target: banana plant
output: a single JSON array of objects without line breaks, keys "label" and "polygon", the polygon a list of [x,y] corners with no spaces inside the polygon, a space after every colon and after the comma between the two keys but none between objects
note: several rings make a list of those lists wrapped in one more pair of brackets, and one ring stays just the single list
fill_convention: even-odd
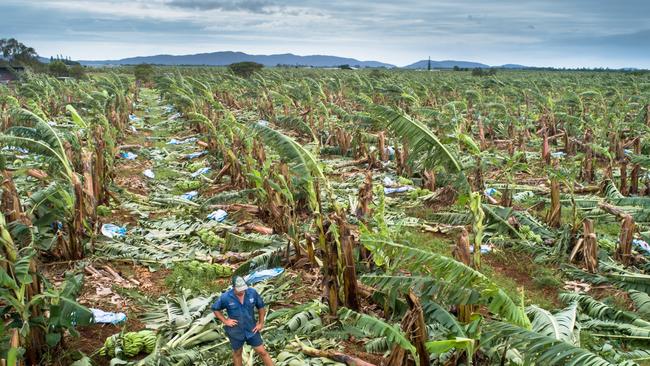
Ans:
[{"label": "banana plant", "polygon": [[2,312],[12,318],[7,332],[12,335],[11,346],[14,351],[9,350],[9,358],[13,357],[15,362],[20,358],[16,355],[23,352],[28,364],[38,364],[49,347],[53,348],[61,342],[64,332],[68,330],[75,334],[74,327],[78,325],[88,325],[92,320],[92,312],[73,300],[81,286],[79,278],[68,279],[61,288],[54,288],[46,283],[46,287],[42,290],[39,284],[42,279],[35,262],[36,252],[32,246],[18,248],[9,232],[3,215],[0,215],[0,240],[2,244],[2,264],[0,268],[0,299],[3,304]]}]

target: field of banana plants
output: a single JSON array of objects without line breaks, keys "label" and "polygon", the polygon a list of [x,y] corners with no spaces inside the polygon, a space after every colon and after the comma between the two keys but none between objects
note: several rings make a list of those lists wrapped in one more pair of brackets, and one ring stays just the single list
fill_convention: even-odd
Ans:
[{"label": "field of banana plants", "polygon": [[[223,68],[158,68],[153,82],[137,82],[129,68],[97,69],[84,80],[64,80],[33,74],[0,89],[0,165],[2,169],[0,231],[0,365],[227,365],[233,358],[222,324],[216,320],[209,307],[229,285],[231,276],[282,268],[282,274],[254,284],[269,308],[262,336],[276,365],[351,365],[355,366],[452,365],[650,365],[650,109],[650,73],[509,71],[487,76],[447,71],[265,69],[249,77],[240,77]],[[246,345],[244,365],[261,363]]]}]

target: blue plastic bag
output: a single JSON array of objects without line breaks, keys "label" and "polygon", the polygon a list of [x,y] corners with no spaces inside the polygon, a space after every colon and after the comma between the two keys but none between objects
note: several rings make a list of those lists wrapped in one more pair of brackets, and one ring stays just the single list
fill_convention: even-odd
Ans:
[{"label": "blue plastic bag", "polygon": [[206,154],[207,154],[207,151],[199,151],[201,152],[196,152],[188,154],[185,155],[184,158],[190,160],[188,159],[192,159],[197,158]]},{"label": "blue plastic bag", "polygon": [[632,242],[634,248],[639,252],[647,256],[650,256],[650,246],[647,242],[643,241],[645,240],[633,239]]},{"label": "blue plastic bag", "polygon": [[93,315],[93,323],[104,324],[117,324],[121,323],[125,321],[127,317],[124,313],[120,312],[116,313],[112,312],[106,312],[99,309],[89,308]]},{"label": "blue plastic bag", "polygon": [[403,187],[398,187],[394,188],[386,187],[384,189],[384,194],[399,193],[415,190],[415,188],[411,186],[401,186]]},{"label": "blue plastic bag", "polygon": [[1,149],[3,150],[11,150],[20,152],[24,154],[30,153],[29,152],[27,149],[13,146],[6,146]]},{"label": "blue plastic bag", "polygon": [[494,188],[487,188],[484,193],[486,194],[484,195],[491,197],[495,195],[498,191]]},{"label": "blue plastic bag", "polygon": [[197,191],[191,191],[186,193],[185,193],[181,195],[181,197],[187,200],[191,200],[199,195]]},{"label": "blue plastic bag", "polygon": [[244,277],[244,280],[250,285],[264,281],[278,276],[284,272],[284,269],[280,267],[276,268],[269,269],[256,271]]},{"label": "blue plastic bag", "polygon": [[228,215],[227,212],[221,209],[218,210],[213,212],[209,214],[208,214],[207,218],[214,221],[221,222],[225,220]]},{"label": "blue plastic bag", "polygon": [[137,155],[131,152],[123,152],[119,155],[123,158],[129,160],[135,160],[137,157]]},{"label": "blue plastic bag", "polygon": [[387,176],[383,178],[383,185],[387,187],[393,186],[397,184],[393,179]]},{"label": "blue plastic bag", "polygon": [[197,138],[193,137],[182,140],[180,140],[173,138],[166,144],[176,145],[179,145],[193,142],[197,141]]},{"label": "blue plastic bag", "polygon": [[190,175],[192,176],[190,177],[196,177],[200,175],[208,173],[210,170],[210,168],[208,167],[204,167],[199,169]]},{"label": "blue plastic bag", "polygon": [[105,236],[109,238],[120,237],[125,235],[127,231],[126,228],[122,227],[112,224],[103,224],[101,228],[101,233]]},{"label": "blue plastic bag", "polygon": [[391,160],[395,158],[395,150],[393,146],[386,146],[384,150],[388,155]]},{"label": "blue plastic bag", "polygon": [[[480,250],[481,254],[486,254],[492,251],[493,250],[493,246],[491,245],[481,245]],[[470,253],[473,253],[473,246],[471,246],[470,249]]]}]

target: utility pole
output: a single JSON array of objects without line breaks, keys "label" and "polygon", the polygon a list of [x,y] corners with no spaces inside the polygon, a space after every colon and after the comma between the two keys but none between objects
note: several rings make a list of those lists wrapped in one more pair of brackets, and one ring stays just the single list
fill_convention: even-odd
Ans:
[{"label": "utility pole", "polygon": [[431,60],[429,55],[428,61],[428,65],[427,70],[430,71],[431,71]]}]

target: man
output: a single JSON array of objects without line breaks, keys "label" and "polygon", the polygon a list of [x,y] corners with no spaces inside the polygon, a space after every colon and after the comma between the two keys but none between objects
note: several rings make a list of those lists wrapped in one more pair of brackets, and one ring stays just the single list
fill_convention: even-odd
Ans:
[{"label": "man", "polygon": [[[260,333],[264,326],[265,317],[266,311],[264,301],[254,288],[249,288],[242,277],[237,276],[232,279],[232,288],[224,293],[219,298],[211,307],[216,317],[224,324],[224,328],[229,339],[233,353],[234,366],[242,366],[242,350],[245,343],[249,344],[263,360],[265,366],[273,366],[273,362],[269,354],[265,349]],[[258,308],[258,321],[255,323],[254,307]],[[227,310],[228,318],[225,318],[222,312],[223,308]]]}]

